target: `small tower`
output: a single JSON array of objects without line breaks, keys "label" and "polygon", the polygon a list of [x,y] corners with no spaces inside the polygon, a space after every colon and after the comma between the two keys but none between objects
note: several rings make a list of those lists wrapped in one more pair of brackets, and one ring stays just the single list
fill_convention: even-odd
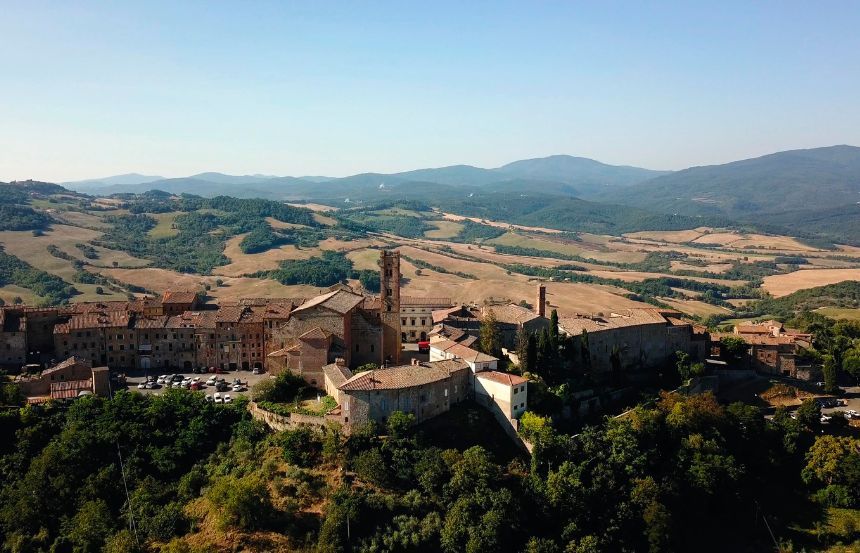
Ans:
[{"label": "small tower", "polygon": [[536,314],[541,317],[545,317],[546,295],[546,288],[544,284],[538,284],[536,303],[534,307]]},{"label": "small tower", "polygon": [[401,340],[400,307],[400,253],[383,249],[380,256],[380,318],[382,330],[381,358],[382,364],[399,365],[400,361],[402,345]]}]

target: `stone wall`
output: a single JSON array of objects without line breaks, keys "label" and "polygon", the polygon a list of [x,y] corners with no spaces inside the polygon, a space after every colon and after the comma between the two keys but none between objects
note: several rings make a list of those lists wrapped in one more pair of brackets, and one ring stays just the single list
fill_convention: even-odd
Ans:
[{"label": "stone wall", "polygon": [[331,417],[325,416],[313,416],[293,413],[289,416],[285,416],[273,413],[260,407],[256,402],[249,402],[248,409],[253,418],[262,422],[274,431],[282,431],[294,429],[301,426],[306,425],[318,427],[324,427],[329,421],[336,420]]}]

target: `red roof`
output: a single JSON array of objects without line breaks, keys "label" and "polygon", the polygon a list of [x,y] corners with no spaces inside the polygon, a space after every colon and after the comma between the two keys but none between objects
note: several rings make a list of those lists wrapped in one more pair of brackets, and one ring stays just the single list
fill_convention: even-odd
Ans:
[{"label": "red roof", "polygon": [[502,384],[512,387],[527,383],[528,381],[526,378],[513,374],[496,371],[485,371],[477,373],[477,378],[481,379],[485,378],[493,381]]}]

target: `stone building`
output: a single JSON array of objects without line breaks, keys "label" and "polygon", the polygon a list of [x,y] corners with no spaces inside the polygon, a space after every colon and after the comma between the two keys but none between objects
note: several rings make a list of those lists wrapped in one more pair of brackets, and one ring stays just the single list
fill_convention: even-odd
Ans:
[{"label": "stone building", "polygon": [[27,320],[22,310],[4,309],[0,311],[0,366],[9,367],[19,367],[26,363],[27,359]]},{"label": "stone building", "polygon": [[490,409],[498,417],[508,421],[519,418],[527,409],[527,388],[528,380],[520,376],[496,371],[483,371],[474,375],[474,390],[476,402]]},{"label": "stone building", "polygon": [[186,311],[193,311],[199,307],[199,298],[197,293],[192,291],[171,291],[169,290],[164,293],[161,301],[162,307],[162,314],[167,315],[178,315]]},{"label": "stone building", "polygon": [[354,375],[337,387],[339,393],[342,422],[348,425],[359,425],[370,420],[384,424],[392,413],[396,411],[413,414],[419,423],[448,411],[451,406],[467,398],[470,372],[467,364],[456,359],[425,363],[413,362],[412,364],[362,372]]},{"label": "stone building", "polygon": [[523,329],[530,333],[537,333],[544,329],[549,327],[550,320],[536,311],[514,304],[508,303],[488,305],[480,307],[463,305],[441,310],[437,310],[432,313],[433,324],[459,329],[475,337],[480,337],[481,320],[491,312],[495,316],[501,337],[502,347],[512,349],[516,347],[516,337],[519,331]]},{"label": "stone building", "polygon": [[581,340],[577,345],[583,365],[587,357],[591,370],[597,373],[608,373],[612,368],[612,356],[617,355],[622,369],[643,369],[657,367],[671,362],[676,351],[688,352],[694,360],[704,360],[707,353],[709,340],[706,330],[682,319],[680,313],[654,308],[643,308],[605,315],[581,315],[559,318],[559,332]]},{"label": "stone building", "polygon": [[35,376],[28,375],[16,378],[14,382],[19,388],[29,403],[39,403],[53,399],[72,399],[82,395],[93,394],[104,396],[110,395],[110,381],[108,367],[99,367],[93,368],[88,360],[75,357],[71,357]]}]

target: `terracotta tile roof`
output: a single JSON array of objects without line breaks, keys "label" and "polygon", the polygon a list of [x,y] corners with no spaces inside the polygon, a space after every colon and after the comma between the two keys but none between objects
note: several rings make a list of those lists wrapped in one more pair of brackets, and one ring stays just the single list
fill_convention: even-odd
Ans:
[{"label": "terracotta tile roof", "polygon": [[329,338],[330,334],[325,331],[319,327],[315,327],[299,336],[299,340],[305,341],[316,340],[324,340]]},{"label": "terracotta tile roof", "polygon": [[462,345],[468,347],[470,347],[479,339],[475,336],[466,334],[462,339],[458,340],[458,343]]},{"label": "terracotta tile roof", "polygon": [[243,312],[245,311],[246,307],[240,306],[226,306],[218,309],[215,318],[216,322],[228,322],[237,323],[241,320]]},{"label": "terracotta tile roof", "polygon": [[499,361],[495,357],[488,355],[466,346],[461,343],[454,342],[450,340],[444,340],[442,341],[432,342],[430,345],[431,349],[436,349],[464,360],[468,362],[484,362]]},{"label": "terracotta tile roof", "polygon": [[[268,354],[267,357],[272,357],[276,358],[281,357],[286,357],[291,348],[292,347],[288,347],[277,350],[276,350]],[[291,346],[294,347],[296,346]]]},{"label": "terracotta tile roof", "polygon": [[489,306],[484,310],[484,315],[491,311],[494,313],[496,320],[499,322],[511,324],[522,324],[541,317],[531,310],[515,304],[505,304]]},{"label": "terracotta tile roof", "polygon": [[56,325],[54,329],[54,333],[67,333],[71,331],[101,328],[128,328],[130,324],[133,320],[128,312],[116,311],[94,311],[72,316],[68,323]]},{"label": "terracotta tile roof", "polygon": [[83,302],[74,304],[70,306],[71,312],[79,314],[86,314],[94,312],[117,311],[128,311],[129,307],[129,302],[116,300],[118,301],[92,302]]},{"label": "terracotta tile roof", "polygon": [[85,359],[74,356],[72,356],[50,368],[42,371],[42,375],[49,375],[62,370],[73,366],[80,365],[88,367],[91,367],[91,362]]},{"label": "terracotta tile roof", "polygon": [[517,375],[496,371],[483,371],[476,374],[477,379],[486,379],[512,387],[527,383],[527,379]]},{"label": "terracotta tile roof", "polygon": [[153,329],[166,327],[165,326],[168,320],[168,316],[158,316],[154,317],[137,317],[134,322],[134,328],[141,329]]},{"label": "terracotta tile roof", "polygon": [[463,363],[456,364],[450,361],[446,362],[437,362],[423,363],[419,365],[408,365],[362,372],[354,375],[337,388],[343,391],[356,391],[401,389],[415,387],[445,380],[460,371],[468,370],[468,366]]},{"label": "terracotta tile roof", "polygon": [[583,329],[590,333],[621,328],[654,324],[667,325],[669,320],[657,309],[651,308],[643,308],[641,309],[632,309],[619,313],[612,313],[608,316],[601,317],[597,316],[592,317],[583,315],[572,317],[560,318],[559,323],[560,328],[571,335],[580,335]]},{"label": "terracotta tile roof", "polygon": [[191,304],[195,302],[197,296],[196,292],[187,290],[175,291],[168,290],[164,292],[162,299],[162,304]]},{"label": "terracotta tile roof", "polygon": [[64,399],[75,398],[79,396],[80,392],[85,391],[92,392],[92,379],[86,379],[84,380],[80,380],[66,381],[51,383],[50,388],[50,394],[52,399]]},{"label": "terracotta tile roof", "polygon": [[450,316],[462,310],[465,310],[465,308],[461,306],[456,306],[450,308],[439,310],[434,310],[432,313],[433,324],[441,323]]},{"label": "terracotta tile roof", "polygon": [[349,380],[353,375],[351,371],[347,367],[339,365],[335,363],[324,365],[322,369],[324,374],[332,383],[337,388],[338,388]]},{"label": "terracotta tile roof", "polygon": [[357,306],[365,301],[364,297],[353,293],[342,290],[337,290],[318,296],[309,300],[297,308],[293,310],[294,313],[304,311],[319,306],[328,309],[337,313],[345,314]]}]

